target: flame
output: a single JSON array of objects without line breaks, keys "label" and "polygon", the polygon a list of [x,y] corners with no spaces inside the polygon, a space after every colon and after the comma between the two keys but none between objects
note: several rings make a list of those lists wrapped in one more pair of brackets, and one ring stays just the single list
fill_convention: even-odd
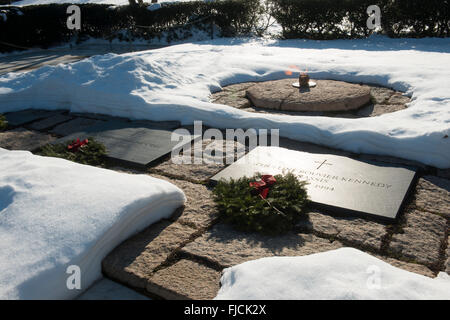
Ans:
[{"label": "flame", "polygon": [[285,71],[285,74],[289,76],[291,76],[293,73],[293,71],[291,70],[300,71],[300,67],[299,69],[298,67],[294,65],[290,65],[288,70]]},{"label": "flame", "polygon": [[285,71],[285,74],[288,76],[292,76],[293,74],[293,69],[296,72],[298,72],[302,74],[307,74],[308,70],[307,68],[303,71],[298,67],[294,65],[290,65],[288,70]]}]

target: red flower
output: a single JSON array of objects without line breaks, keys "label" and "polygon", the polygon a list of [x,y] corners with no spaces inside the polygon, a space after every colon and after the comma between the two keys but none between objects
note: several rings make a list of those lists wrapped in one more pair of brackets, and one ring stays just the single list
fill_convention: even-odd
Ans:
[{"label": "red flower", "polygon": [[272,185],[276,183],[276,179],[271,175],[264,175],[261,177],[261,181],[251,182],[250,181],[250,186],[255,188],[258,191],[261,198],[266,199],[269,191],[269,189]]},{"label": "red flower", "polygon": [[83,147],[83,146],[88,144],[88,139],[86,139],[82,141],[81,142],[79,138],[77,138],[77,140],[72,142],[72,143],[68,145],[68,150],[74,152],[80,151],[79,150],[79,148]]}]

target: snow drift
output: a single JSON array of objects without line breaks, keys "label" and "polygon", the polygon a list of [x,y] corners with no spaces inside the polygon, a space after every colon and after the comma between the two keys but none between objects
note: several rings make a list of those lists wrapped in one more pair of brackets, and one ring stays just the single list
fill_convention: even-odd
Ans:
[{"label": "snow drift", "polygon": [[[450,42],[446,39],[391,39],[379,36],[363,40],[317,41],[276,41],[224,39],[174,46],[156,50],[120,55],[112,54],[97,56],[67,65],[48,66],[26,73],[11,73],[0,77],[0,113],[28,108],[60,109],[65,108],[77,112],[93,112],[138,119],[165,120],[178,120],[185,124],[192,124],[194,120],[200,120],[210,127],[231,128],[280,129],[280,136],[324,145],[359,153],[369,153],[395,156],[418,161],[441,168],[450,167],[450,119]],[[251,113],[210,102],[210,93],[226,85],[239,82],[272,80],[285,78],[285,72],[293,64],[302,69],[308,68],[312,78],[341,80],[379,84],[403,91],[413,99],[407,109],[373,118],[347,119],[324,117],[296,116]]]},{"label": "snow drift", "polygon": [[[60,159],[35,156],[28,152],[0,150],[0,299],[67,299],[75,297],[101,276],[101,260],[116,246],[136,232],[159,220],[170,216],[176,208],[184,204],[185,198],[181,190],[167,182],[144,175],[131,175],[79,164]],[[70,265],[77,265],[81,271],[81,290],[67,290],[66,281],[70,275],[65,272]]]},{"label": "snow drift", "polygon": [[444,273],[440,273],[438,277],[433,279],[403,270],[392,266],[368,254],[353,248],[343,248],[335,250],[301,257],[272,257],[251,261],[225,269],[221,280],[222,286],[216,299],[234,299],[238,300],[253,299],[266,299],[275,300],[282,299],[301,300],[330,299],[345,300],[370,299],[388,300],[393,299],[450,299],[450,277]]}]

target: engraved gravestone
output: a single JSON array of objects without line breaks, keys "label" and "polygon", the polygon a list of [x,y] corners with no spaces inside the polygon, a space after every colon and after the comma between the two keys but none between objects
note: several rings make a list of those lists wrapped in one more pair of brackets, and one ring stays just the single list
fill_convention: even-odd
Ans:
[{"label": "engraved gravestone", "polygon": [[124,165],[143,168],[148,166],[171,153],[172,150],[179,142],[177,134],[172,141],[172,131],[180,126],[178,122],[162,122],[162,123],[147,121],[136,121],[132,122],[117,120],[100,122],[86,128],[79,132],[76,132],[52,142],[55,143],[66,143],[78,138],[82,140],[89,137],[93,138],[105,145],[108,158]]},{"label": "engraved gravestone", "polygon": [[364,162],[340,156],[321,154],[315,154],[290,150],[276,147],[258,147],[210,179],[214,182],[231,178],[235,179],[245,176],[250,177],[257,173],[274,175],[289,171],[297,175],[300,179],[308,182],[307,188],[309,197],[314,204],[329,208],[338,213],[353,215],[361,215],[388,221],[395,220],[414,181],[416,173],[415,169],[384,164]]}]

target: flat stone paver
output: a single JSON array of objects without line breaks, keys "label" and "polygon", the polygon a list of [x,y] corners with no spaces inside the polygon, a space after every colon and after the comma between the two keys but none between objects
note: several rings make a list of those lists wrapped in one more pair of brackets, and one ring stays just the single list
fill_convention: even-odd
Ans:
[{"label": "flat stone paver", "polygon": [[[187,155],[186,159],[188,163],[175,163],[172,158],[168,159],[152,168],[150,172],[162,174],[191,181],[200,182],[204,182],[227,166],[226,161],[226,153],[220,158],[213,153],[214,148],[222,148],[219,146],[225,146],[226,140],[221,144],[217,141],[210,139],[203,139],[201,147],[202,149],[201,157],[197,158],[194,157],[194,146],[191,146],[190,155]],[[248,152],[248,148],[237,142],[233,142],[234,146],[234,154],[237,154],[238,148],[241,148],[243,156]],[[179,156],[185,156],[184,152],[180,152]]]},{"label": "flat stone paver", "polygon": [[383,87],[371,86],[371,95],[374,103],[379,104],[387,104],[390,98],[394,95],[395,91],[391,89]]},{"label": "flat stone paver", "polygon": [[152,225],[143,231],[132,237],[124,242],[112,251],[102,262],[102,269],[104,274],[110,278],[133,287],[141,289],[145,289],[149,279],[152,275],[155,269],[163,263],[171,254],[176,249],[196,232],[196,230],[181,224],[164,220],[160,222]]},{"label": "flat stone paver", "polygon": [[395,112],[400,111],[405,109],[405,105],[399,104],[374,104],[376,105],[371,105],[361,108],[356,114],[357,117],[374,117],[379,116],[383,114]]},{"label": "flat stone paver", "polygon": [[381,251],[383,242],[383,238],[386,234],[386,228],[384,224],[360,218],[345,217],[333,216],[314,211],[308,213],[309,219],[306,221],[300,221],[297,225],[297,229],[315,233],[315,234],[332,239],[337,239],[347,244],[364,249],[369,248],[373,250]]},{"label": "flat stone paver", "polygon": [[197,229],[204,228],[208,226],[219,217],[216,205],[213,199],[212,193],[210,189],[204,185],[200,184],[195,184],[184,180],[172,179],[164,176],[152,174],[153,177],[168,181],[183,190],[187,199],[185,206],[178,214],[172,218],[175,219],[180,223],[185,224]]},{"label": "flat stone paver", "polygon": [[48,134],[26,129],[21,127],[12,130],[0,132],[0,147],[11,150],[21,150],[32,151],[41,147],[47,144],[57,140],[58,139]]},{"label": "flat stone paver", "polygon": [[28,109],[20,111],[16,112],[6,113],[4,115],[9,125],[14,127],[17,126],[21,126],[27,123],[49,117],[60,113],[60,111],[54,111],[40,110]]},{"label": "flat stone paver", "polygon": [[228,267],[248,261],[265,257],[276,256],[299,256],[331,250],[343,247],[339,241],[330,242],[330,240],[317,237],[311,234],[303,234],[292,232],[285,235],[274,237],[259,235],[261,234],[240,232],[225,224],[218,224],[198,238],[194,241],[187,244],[182,250],[185,253],[190,255],[204,258],[223,267]]},{"label": "flat stone paver", "polygon": [[447,246],[446,255],[447,259],[445,263],[445,270],[449,275],[450,273],[450,237],[449,237],[447,242]]},{"label": "flat stone paver", "polygon": [[440,264],[440,252],[442,243],[446,240],[447,220],[441,216],[431,213],[421,211],[416,208],[409,208],[405,214],[406,222],[405,226],[403,226],[402,231],[393,235],[389,247],[389,251],[407,258],[411,259],[415,262],[437,269]]},{"label": "flat stone paver", "polygon": [[416,190],[416,199],[415,203],[417,207],[421,208],[422,210],[440,214],[450,219],[450,180],[445,179],[434,176],[425,176],[419,179]]},{"label": "flat stone paver", "polygon": [[93,126],[96,125],[103,123],[102,121],[89,118],[85,118],[79,117],[69,121],[58,125],[50,131],[50,133],[62,136],[67,136],[77,132],[84,131],[88,128]]},{"label": "flat stone paver", "polygon": [[71,120],[72,118],[69,116],[61,114],[57,114],[32,123],[29,126],[31,129],[40,131],[48,129],[57,125],[64,122]]},{"label": "flat stone paver", "polygon": [[199,263],[184,259],[182,259],[170,267],[159,270],[150,278],[146,288],[149,293],[156,295],[165,299],[174,300],[185,300],[189,299],[196,300],[209,300],[215,297],[220,288],[220,282],[221,272],[217,271]]},{"label": "flat stone paver", "polygon": [[392,95],[388,101],[389,104],[393,105],[397,105],[406,104],[410,102],[410,98],[399,93],[396,93]]}]

